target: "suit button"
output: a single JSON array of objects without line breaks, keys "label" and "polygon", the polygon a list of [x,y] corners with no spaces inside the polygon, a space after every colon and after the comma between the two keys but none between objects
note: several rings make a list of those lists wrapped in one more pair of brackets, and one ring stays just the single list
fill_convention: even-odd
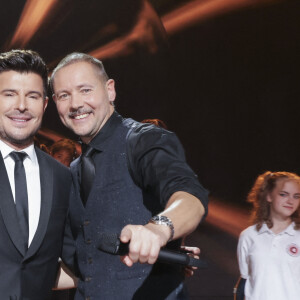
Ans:
[{"label": "suit button", "polygon": [[90,277],[86,277],[85,280],[87,282],[91,281],[93,279]]},{"label": "suit button", "polygon": [[91,264],[92,264],[93,261],[91,257],[88,258],[88,263]]},{"label": "suit button", "polygon": [[86,226],[90,224],[90,221],[89,220],[85,220],[83,224],[85,226]]},{"label": "suit button", "polygon": [[91,298],[90,297],[86,297],[85,300],[90,300]]},{"label": "suit button", "polygon": [[86,242],[87,244],[91,244],[92,240],[91,242],[91,239],[87,239]]}]

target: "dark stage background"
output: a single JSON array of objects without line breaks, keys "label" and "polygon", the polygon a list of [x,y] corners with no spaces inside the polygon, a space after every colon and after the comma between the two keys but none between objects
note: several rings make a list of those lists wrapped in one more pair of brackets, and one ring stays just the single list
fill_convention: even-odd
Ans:
[{"label": "dark stage background", "polygon": [[[212,195],[228,201],[244,204],[246,194],[258,173],[268,170],[283,170],[300,172],[299,141],[300,133],[299,124],[300,66],[299,1],[198,0],[194,1],[157,0],[150,1],[164,25],[146,3],[138,0],[91,1],[34,1],[15,0],[11,1],[1,1],[0,22],[1,52],[16,48],[30,48],[40,53],[52,69],[61,58],[72,51],[78,51],[90,53],[103,60],[109,75],[116,80],[118,96],[116,102],[117,110],[125,117],[132,117],[138,120],[146,118],[158,118],[163,120],[171,130],[177,133],[185,148],[188,162],[199,176],[200,181],[210,190]],[[75,138],[60,124],[54,105],[50,103],[42,126],[62,135]]]},{"label": "dark stage background", "polygon": [[[0,42],[1,52],[16,48],[32,49],[38,51],[52,70],[62,57],[73,51],[87,52],[103,61],[109,75],[116,80],[117,95],[116,108],[123,116],[141,120],[148,118],[158,118],[164,121],[170,130],[175,131],[184,145],[188,162],[198,175],[200,180],[211,192],[210,214],[206,220],[188,239],[187,244],[201,247],[201,257],[209,262],[207,270],[199,270],[188,282],[191,298],[210,300],[232,299],[232,288],[239,275],[235,252],[238,235],[247,225],[248,213],[245,198],[257,175],[267,170],[285,170],[300,173],[300,130],[299,126],[300,92],[300,0],[153,0],[149,2],[142,0],[80,0],[14,0],[6,1],[0,0]],[[50,101],[39,137],[47,144],[64,136],[76,139],[59,121],[54,103]]]}]

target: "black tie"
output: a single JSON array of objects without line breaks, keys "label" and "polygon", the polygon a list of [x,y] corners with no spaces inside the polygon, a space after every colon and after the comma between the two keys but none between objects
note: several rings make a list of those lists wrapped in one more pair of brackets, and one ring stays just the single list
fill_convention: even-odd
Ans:
[{"label": "black tie", "polygon": [[95,149],[90,146],[91,145],[82,144],[81,168],[81,198],[84,205],[86,204],[92,185],[95,175],[95,169],[94,162],[92,158],[93,153],[94,155]]},{"label": "black tie", "polygon": [[24,238],[24,244],[26,251],[28,248],[29,227],[28,222],[28,198],[27,191],[26,176],[23,161],[27,155],[26,153],[22,152],[11,152],[10,155],[15,162],[14,174],[15,180],[15,201],[17,214],[19,222]]}]

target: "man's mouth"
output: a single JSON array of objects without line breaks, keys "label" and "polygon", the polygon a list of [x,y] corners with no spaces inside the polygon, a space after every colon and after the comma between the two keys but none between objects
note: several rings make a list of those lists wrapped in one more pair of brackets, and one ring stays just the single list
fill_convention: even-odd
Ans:
[{"label": "man's mouth", "polygon": [[7,117],[14,122],[23,123],[25,123],[31,120],[32,118],[31,116],[27,116],[23,115],[25,116],[16,115],[12,115]]},{"label": "man's mouth", "polygon": [[14,121],[21,122],[25,122],[29,120],[27,119],[14,118],[10,118]]},{"label": "man's mouth", "polygon": [[89,116],[89,113],[83,113],[85,114],[75,115],[71,117],[74,118],[76,120],[84,119],[85,118]]}]

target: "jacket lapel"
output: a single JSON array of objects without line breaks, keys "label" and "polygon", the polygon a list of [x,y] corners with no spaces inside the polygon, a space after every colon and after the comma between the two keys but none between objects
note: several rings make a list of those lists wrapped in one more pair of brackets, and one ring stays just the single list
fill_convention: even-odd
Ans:
[{"label": "jacket lapel", "polygon": [[53,191],[53,167],[51,163],[47,160],[47,156],[39,148],[35,148],[38,160],[40,173],[41,195],[41,208],[38,227],[34,237],[26,254],[25,259],[27,259],[33,255],[37,251],[41,244],[44,238],[48,225],[51,211],[52,207]]},{"label": "jacket lapel", "polygon": [[13,197],[8,177],[5,165],[1,153],[0,156],[0,207],[1,213],[3,220],[11,239],[15,246],[18,250],[24,257],[25,254],[24,243],[19,224]]}]

